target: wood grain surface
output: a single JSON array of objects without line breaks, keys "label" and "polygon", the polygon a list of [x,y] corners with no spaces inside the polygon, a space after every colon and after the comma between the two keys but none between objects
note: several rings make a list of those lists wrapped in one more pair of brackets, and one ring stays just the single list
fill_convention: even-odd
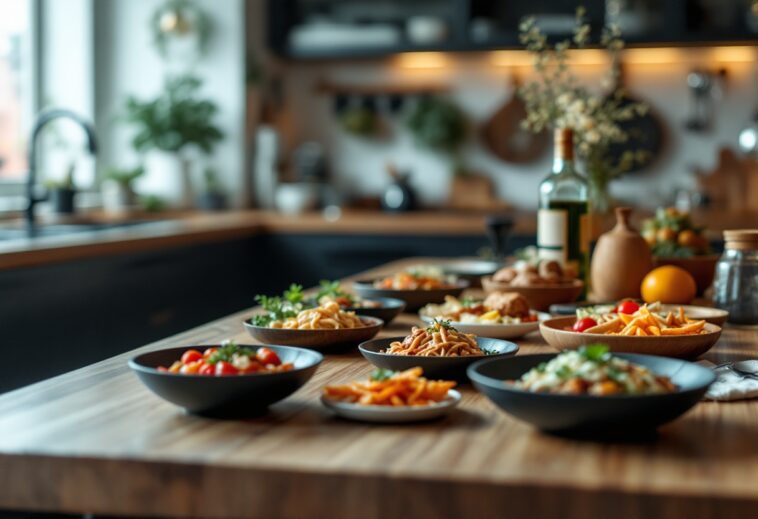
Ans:
[{"label": "wood grain surface", "polygon": [[[131,352],[0,397],[0,508],[164,517],[251,517],[384,518],[391,517],[636,518],[748,518],[758,509],[758,400],[726,403],[702,402],[682,418],[662,428],[657,436],[642,441],[592,442],[545,435],[507,416],[469,386],[462,386],[463,401],[456,413],[439,421],[408,425],[369,425],[337,419],[317,402],[322,386],[366,376],[372,368],[356,353],[329,355],[311,381],[291,397],[273,406],[267,416],[245,421],[218,421],[191,416],[152,395],[127,368],[126,360],[137,352],[180,345],[217,342],[230,337],[250,343],[240,323],[251,314],[246,311]],[[758,329],[727,327],[718,345],[705,356],[715,362],[758,357]],[[521,355],[552,350],[535,333],[519,341]],[[382,335],[403,334],[417,319],[403,314]],[[390,264],[382,272],[396,270],[401,264]]]}]

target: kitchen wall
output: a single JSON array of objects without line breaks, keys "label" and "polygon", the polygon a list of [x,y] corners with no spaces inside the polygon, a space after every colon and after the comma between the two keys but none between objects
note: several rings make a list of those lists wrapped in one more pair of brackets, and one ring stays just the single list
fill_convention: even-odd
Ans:
[{"label": "kitchen wall", "polygon": [[[357,63],[279,63],[285,80],[289,116],[293,121],[290,142],[294,144],[310,140],[322,142],[328,148],[334,177],[344,191],[362,195],[377,195],[387,183],[385,164],[390,162],[413,172],[413,183],[427,204],[437,204],[449,196],[450,167],[443,158],[417,148],[397,117],[390,123],[390,136],[383,140],[367,140],[347,135],[339,128],[331,108],[331,99],[315,93],[315,84],[324,79],[345,84],[378,84],[438,81],[449,85],[450,94],[466,112],[471,121],[470,139],[465,148],[465,157],[470,167],[492,179],[499,197],[520,208],[535,208],[537,203],[537,186],[550,169],[551,151],[548,147],[542,159],[527,165],[514,165],[501,162],[486,151],[477,138],[479,127],[511,96],[510,77],[514,74],[525,80],[531,72],[523,53],[479,53],[467,55],[438,55],[408,64],[408,60],[398,59]],[[627,86],[631,94],[650,103],[665,125],[666,139],[664,151],[655,163],[643,172],[630,174],[612,185],[612,195],[646,207],[667,203],[675,189],[692,185],[691,170],[715,168],[717,150],[723,146],[736,147],[737,135],[758,106],[758,92],[755,87],[758,76],[758,47],[710,49],[637,49],[629,52],[632,62],[627,67]],[[688,72],[696,66],[728,69],[723,97],[716,104],[716,120],[712,132],[700,134],[685,132],[682,127],[690,111],[691,101],[685,80]],[[579,65],[577,70],[583,81],[595,84],[606,65],[598,64]]]},{"label": "kitchen wall", "polygon": [[[129,168],[137,163],[138,157],[130,146],[131,129],[116,119],[122,114],[126,97],[131,94],[148,100],[162,89],[165,66],[154,48],[148,23],[154,11],[162,2],[158,0],[95,1],[95,25],[96,121],[101,143],[98,165],[100,169],[112,165]],[[200,60],[194,72],[204,80],[203,93],[217,103],[219,111],[216,121],[226,136],[208,160],[196,157],[196,183],[200,182],[201,169],[206,163],[217,170],[222,184],[230,193],[235,204],[240,206],[246,198],[240,187],[245,173],[243,133],[245,110],[244,72],[244,0],[195,0],[197,4],[212,17],[213,31],[206,53]],[[175,183],[161,171],[149,171],[147,177],[140,180],[142,191],[163,193]]]}]

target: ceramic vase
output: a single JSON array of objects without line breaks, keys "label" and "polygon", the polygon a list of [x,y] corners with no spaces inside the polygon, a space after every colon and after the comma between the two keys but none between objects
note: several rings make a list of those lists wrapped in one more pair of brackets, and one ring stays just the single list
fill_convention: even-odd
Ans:
[{"label": "ceramic vase", "polygon": [[601,235],[596,245],[591,264],[591,286],[593,299],[602,302],[613,302],[625,298],[639,298],[641,281],[652,268],[652,257],[650,249],[647,243],[637,230],[630,225],[629,220],[631,213],[631,208],[616,208],[616,225],[612,230]]}]

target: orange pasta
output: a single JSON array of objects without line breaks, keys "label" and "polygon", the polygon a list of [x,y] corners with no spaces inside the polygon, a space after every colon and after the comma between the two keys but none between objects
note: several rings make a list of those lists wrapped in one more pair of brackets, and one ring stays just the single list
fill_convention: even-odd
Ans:
[{"label": "orange pasta", "polygon": [[448,391],[457,384],[452,381],[433,381],[422,377],[422,369],[418,367],[397,373],[380,370],[375,372],[370,380],[363,382],[354,382],[343,385],[328,386],[324,387],[324,396],[330,399],[363,405],[402,406],[416,406],[429,405],[443,400],[448,396]]},{"label": "orange pasta", "polygon": [[354,312],[348,312],[341,309],[340,305],[336,302],[332,301],[318,307],[300,311],[296,316],[287,319],[283,321],[271,321],[270,327],[275,328],[313,330],[324,329],[338,329],[357,328],[366,326]]},{"label": "orange pasta", "polygon": [[480,356],[485,354],[479,347],[473,334],[467,334],[459,332],[446,321],[435,320],[427,329],[414,327],[411,334],[405,338],[402,342],[398,341],[392,342],[385,352],[390,354],[422,356]]}]

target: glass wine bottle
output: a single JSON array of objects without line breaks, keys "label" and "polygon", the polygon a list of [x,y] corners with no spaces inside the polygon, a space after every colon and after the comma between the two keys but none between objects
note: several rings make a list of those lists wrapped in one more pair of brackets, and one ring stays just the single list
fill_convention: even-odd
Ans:
[{"label": "glass wine bottle", "polygon": [[579,278],[587,282],[589,249],[588,186],[586,179],[575,170],[574,157],[573,134],[571,129],[562,128],[554,130],[555,150],[552,173],[539,185],[539,200],[537,242],[540,258],[557,260],[563,265],[572,269],[578,274]]}]

